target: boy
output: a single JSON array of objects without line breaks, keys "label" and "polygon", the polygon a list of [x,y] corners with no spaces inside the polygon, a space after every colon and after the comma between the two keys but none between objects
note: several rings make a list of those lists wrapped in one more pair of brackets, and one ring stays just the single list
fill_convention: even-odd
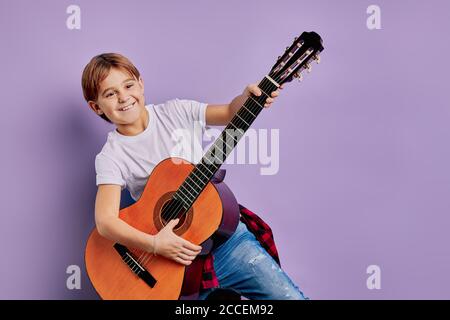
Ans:
[{"label": "boy", "polygon": [[[203,130],[206,125],[227,125],[250,94],[261,95],[260,89],[254,84],[247,86],[242,94],[233,99],[230,104],[220,105],[209,105],[195,101],[174,99],[158,105],[145,104],[144,91],[144,82],[135,66],[123,55],[112,53],[106,53],[94,57],[85,67],[82,77],[82,85],[84,97],[93,111],[105,120],[115,125],[116,129],[108,134],[107,141],[95,159],[97,192],[95,207],[95,221],[98,232],[104,237],[127,246],[136,248],[171,259],[183,265],[190,265],[202,248],[178,236],[172,231],[179,219],[172,220],[155,235],[146,234],[132,227],[118,217],[122,188],[128,188],[133,199],[138,200],[152,170],[161,160],[171,156],[180,156],[196,164],[202,158],[201,148],[177,148],[177,142],[173,137],[174,131],[181,129],[195,137],[197,142],[201,144],[201,136],[192,129],[193,124],[200,123]],[[204,266],[204,277],[199,299],[204,299],[218,286],[232,289],[250,299],[306,299],[298,288],[280,268],[276,250],[269,227],[257,216],[241,206],[241,219],[235,232],[225,243],[213,250]],[[266,101],[267,108],[279,94],[277,89]],[[252,227],[258,226],[265,234],[254,235]],[[179,154],[173,154],[174,150],[179,150]]]}]

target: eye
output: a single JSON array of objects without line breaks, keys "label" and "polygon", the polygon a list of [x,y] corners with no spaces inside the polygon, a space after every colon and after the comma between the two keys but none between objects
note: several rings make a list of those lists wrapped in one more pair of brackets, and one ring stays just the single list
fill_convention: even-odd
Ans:
[{"label": "eye", "polygon": [[107,98],[111,97],[113,94],[112,92],[111,92],[107,94],[106,97]]},{"label": "eye", "polygon": [[125,86],[128,88],[130,88],[135,84],[129,84]]}]

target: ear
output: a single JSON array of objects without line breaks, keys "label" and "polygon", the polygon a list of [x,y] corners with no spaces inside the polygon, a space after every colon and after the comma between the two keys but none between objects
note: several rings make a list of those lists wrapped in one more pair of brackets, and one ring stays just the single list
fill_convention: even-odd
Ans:
[{"label": "ear", "polygon": [[139,83],[142,89],[142,90],[144,94],[144,81],[142,77],[140,75],[139,79]]},{"label": "ear", "polygon": [[89,106],[96,114],[101,115],[103,114],[103,112],[98,105],[98,104],[93,101],[89,101],[88,104]]}]

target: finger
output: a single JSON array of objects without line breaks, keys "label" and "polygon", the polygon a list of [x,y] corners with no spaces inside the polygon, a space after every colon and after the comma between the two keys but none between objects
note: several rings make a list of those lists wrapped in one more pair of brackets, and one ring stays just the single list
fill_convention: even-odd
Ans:
[{"label": "finger", "polygon": [[182,243],[184,248],[188,249],[195,252],[198,251],[199,251],[203,248],[202,247],[194,244],[184,239],[183,238],[183,243]]},{"label": "finger", "polygon": [[282,84],[279,88],[279,89],[283,89],[284,88],[284,84]]},{"label": "finger", "polygon": [[272,98],[267,98],[266,100],[266,104],[270,104],[275,100]]},{"label": "finger", "polygon": [[260,89],[256,86],[253,85],[248,87],[250,93],[254,94],[256,96],[260,96],[262,93]]},{"label": "finger", "polygon": [[193,262],[190,260],[184,260],[179,257],[176,257],[174,260],[179,263],[183,265],[187,265],[186,266],[191,264]]},{"label": "finger", "polygon": [[195,257],[201,252],[201,250],[195,251],[184,248],[183,248],[181,252],[182,253],[188,256]]},{"label": "finger", "polygon": [[271,96],[273,97],[277,97],[279,95],[280,91],[278,90],[273,92],[272,92]]},{"label": "finger", "polygon": [[179,222],[179,218],[173,220],[171,220],[167,223],[166,227],[172,230],[178,223]]},{"label": "finger", "polygon": [[178,257],[182,259],[183,260],[187,261],[191,261],[195,259],[196,256],[192,256],[192,255],[185,254],[182,252],[181,251],[178,255]]}]

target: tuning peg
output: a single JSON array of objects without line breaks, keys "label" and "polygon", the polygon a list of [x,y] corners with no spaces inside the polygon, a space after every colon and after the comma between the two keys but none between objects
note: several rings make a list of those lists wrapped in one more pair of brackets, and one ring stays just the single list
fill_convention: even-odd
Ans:
[{"label": "tuning peg", "polygon": [[308,63],[306,63],[304,67],[304,69],[306,69],[308,73],[310,73],[312,69],[311,65]]},{"label": "tuning peg", "polygon": [[320,64],[321,59],[319,55],[317,54],[318,55],[314,55],[313,58],[316,62],[318,64]]},{"label": "tuning peg", "polygon": [[298,79],[299,82],[302,82],[303,80],[303,75],[300,73],[302,72],[298,72],[293,75],[293,76]]}]

